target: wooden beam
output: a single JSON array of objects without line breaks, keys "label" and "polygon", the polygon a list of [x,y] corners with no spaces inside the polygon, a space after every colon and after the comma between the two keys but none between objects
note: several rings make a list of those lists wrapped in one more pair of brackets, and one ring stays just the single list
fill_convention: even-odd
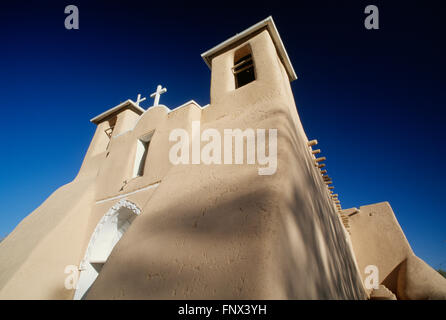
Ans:
[{"label": "wooden beam", "polygon": [[313,146],[319,143],[318,142],[315,138],[314,140],[309,141],[307,144],[309,147]]}]

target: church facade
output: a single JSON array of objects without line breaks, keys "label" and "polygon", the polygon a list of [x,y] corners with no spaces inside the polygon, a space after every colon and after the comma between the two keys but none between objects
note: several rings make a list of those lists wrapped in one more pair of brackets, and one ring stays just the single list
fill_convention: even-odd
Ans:
[{"label": "church facade", "polygon": [[[11,234],[0,243],[0,299],[374,299],[446,299],[446,280],[414,254],[387,202],[344,210],[328,176],[316,140],[308,138],[300,121],[290,85],[297,77],[273,20],[269,17],[201,55],[211,70],[210,104],[202,107],[192,100],[172,110],[158,103],[164,90],[160,85],[154,94],[155,104],[146,110],[139,106],[140,96],[136,102],[128,100],[92,119],[97,128],[78,174],[73,181],[55,191],[45,202],[21,222]],[[247,146],[237,157],[237,137],[227,139],[226,130],[240,133]],[[186,132],[184,140],[172,132]],[[250,140],[255,148],[254,153],[248,146]],[[265,166],[273,169],[260,174]],[[221,162],[215,155],[221,149]]]}]

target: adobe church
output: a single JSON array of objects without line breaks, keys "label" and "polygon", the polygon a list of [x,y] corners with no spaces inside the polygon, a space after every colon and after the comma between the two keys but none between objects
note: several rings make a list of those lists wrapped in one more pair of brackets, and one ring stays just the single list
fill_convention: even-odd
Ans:
[{"label": "adobe church", "polygon": [[[192,100],[173,109],[160,104],[165,88],[159,86],[153,95],[154,104],[146,110],[139,105],[143,98],[126,101],[91,119],[97,128],[78,174],[73,181],[59,188],[39,207],[22,221],[9,236],[0,243],[0,299],[446,299],[446,280],[414,254],[389,204],[385,202],[344,210],[326,170],[323,157],[315,139],[308,139],[299,117],[290,85],[297,77],[272,18],[268,17],[201,55],[211,71],[210,104],[202,107]],[[169,159],[172,143],[168,135],[178,127],[195,137],[209,128],[223,134],[225,129],[277,128],[277,170],[271,175],[259,175],[258,166],[245,162],[231,164],[173,163]],[[193,122],[200,124],[200,132],[193,132]]]}]

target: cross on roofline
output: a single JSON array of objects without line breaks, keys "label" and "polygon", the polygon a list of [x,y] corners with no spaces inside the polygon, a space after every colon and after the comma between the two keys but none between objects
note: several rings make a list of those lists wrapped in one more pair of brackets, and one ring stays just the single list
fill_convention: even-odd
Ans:
[{"label": "cross on roofline", "polygon": [[162,87],[161,85],[158,85],[156,91],[149,96],[152,98],[154,98],[154,105],[152,106],[158,106],[159,104],[160,95],[168,91],[166,90],[168,89]]},{"label": "cross on roofline", "polygon": [[138,107],[140,103],[141,102],[146,100],[146,97],[141,98],[141,94],[138,94],[137,99],[135,103]]}]

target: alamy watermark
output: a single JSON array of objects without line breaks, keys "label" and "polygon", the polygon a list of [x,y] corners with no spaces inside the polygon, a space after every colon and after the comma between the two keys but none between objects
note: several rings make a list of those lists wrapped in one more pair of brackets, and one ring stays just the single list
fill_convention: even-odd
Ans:
[{"label": "alamy watermark", "polygon": [[79,267],[74,265],[67,265],[64,270],[64,273],[69,275],[65,277],[64,285],[65,289],[69,290],[73,290],[77,289],[77,286],[79,278]]},{"label": "alamy watermark", "polygon": [[379,29],[379,11],[377,6],[373,5],[369,5],[365,7],[364,13],[369,15],[364,19],[364,25],[367,30],[378,29]]},{"label": "alamy watermark", "polygon": [[377,266],[373,265],[367,265],[365,268],[364,273],[367,275],[364,280],[364,285],[366,289],[379,289],[379,271]]},{"label": "alamy watermark", "polygon": [[66,14],[70,14],[65,18],[64,23],[64,25],[67,30],[75,29],[79,29],[79,10],[77,6],[73,5],[67,5],[65,8],[64,13]]},{"label": "alamy watermark", "polygon": [[[69,14],[65,17],[64,24],[65,28],[68,30],[76,29],[77,31],[79,28],[79,8],[75,5],[67,5],[64,10],[64,14]],[[369,15],[364,19],[364,25],[367,30],[379,29],[379,11],[377,6],[373,5],[367,5],[364,10],[364,13]]]},{"label": "alamy watermark", "polygon": [[[216,129],[210,128],[200,131],[200,121],[192,121],[192,137],[190,137],[188,132],[184,129],[178,128],[171,131],[169,137],[169,141],[176,142],[170,149],[169,154],[169,160],[173,165],[184,164],[243,164],[245,158],[244,149],[246,139],[246,164],[256,164],[256,159],[259,166],[258,171],[258,175],[273,175],[277,169],[277,129],[253,129],[249,128],[242,131],[241,129],[224,129],[223,134],[223,142],[221,133]],[[202,149],[201,142],[207,142]],[[267,141],[267,131],[268,133],[268,149],[266,145]]]}]

